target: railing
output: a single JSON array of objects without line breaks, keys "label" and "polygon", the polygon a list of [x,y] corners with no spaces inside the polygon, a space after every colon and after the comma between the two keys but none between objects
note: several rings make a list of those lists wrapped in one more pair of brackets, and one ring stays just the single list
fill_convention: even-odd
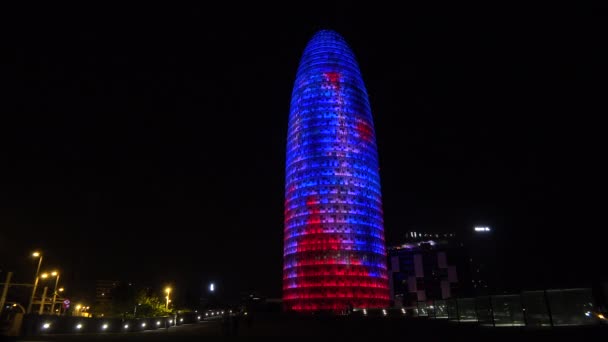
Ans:
[{"label": "railing", "polygon": [[[559,289],[539,291],[525,291],[519,294],[490,295],[471,298],[454,298],[443,301],[425,302],[424,307],[438,307],[447,306],[447,317],[450,321],[465,322],[476,322],[481,325],[498,327],[503,326],[558,326],[598,324],[604,320],[603,316],[596,311],[591,289],[582,288],[578,289]],[[435,316],[427,315],[432,318],[444,318]]]},{"label": "railing", "polygon": [[480,296],[472,298],[455,298],[444,300],[434,300],[419,302],[414,306],[401,308],[356,310],[354,314],[369,317],[423,317],[431,319],[442,319],[463,324],[472,323],[488,327],[515,327],[519,326],[540,327],[593,325],[608,322],[602,314],[597,311],[592,294],[591,289],[585,288],[561,289],[534,291],[525,291],[519,294],[511,294]]}]

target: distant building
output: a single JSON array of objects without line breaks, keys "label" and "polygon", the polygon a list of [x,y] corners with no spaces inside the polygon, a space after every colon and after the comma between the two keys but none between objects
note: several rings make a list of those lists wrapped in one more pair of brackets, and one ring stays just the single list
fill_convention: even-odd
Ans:
[{"label": "distant building", "polygon": [[468,235],[464,241],[469,257],[469,261],[472,278],[472,284],[476,295],[485,295],[496,292],[502,288],[498,276],[496,259],[497,251],[492,229],[486,226],[477,226],[472,229],[472,234]]},{"label": "distant building", "polygon": [[388,261],[390,293],[392,299],[397,306],[404,305],[411,305],[418,301],[436,300],[477,295],[483,295],[495,292],[499,287],[496,269],[496,249],[491,228],[486,226],[473,227],[470,234],[460,237],[453,233],[421,231],[411,231],[406,233],[405,242],[401,246],[388,247]]},{"label": "distant building", "polygon": [[243,312],[253,313],[260,312],[279,312],[282,310],[283,302],[283,298],[269,298],[265,297],[254,291],[248,292],[241,293],[240,307]]},{"label": "distant building", "polygon": [[120,284],[120,281],[112,280],[96,280],[96,284],[95,307],[100,308],[105,306],[111,303],[112,299],[113,290]]},{"label": "distant building", "polygon": [[454,233],[408,232],[406,242],[400,246],[388,247],[389,258],[388,262],[390,294],[395,306],[408,306],[420,301],[437,300],[472,295],[472,282],[468,254],[463,244],[457,241]]}]

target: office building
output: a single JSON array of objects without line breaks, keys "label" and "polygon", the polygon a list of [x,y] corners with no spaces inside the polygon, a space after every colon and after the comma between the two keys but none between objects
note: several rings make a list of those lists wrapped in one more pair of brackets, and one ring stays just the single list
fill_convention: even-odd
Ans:
[{"label": "office building", "polygon": [[384,307],[388,305],[389,295],[377,148],[370,106],[365,86],[353,53],[342,37],[334,31],[321,31],[314,35],[306,47],[298,68],[292,95],[288,131],[286,165],[283,294],[285,309],[300,311],[323,310],[340,311],[349,308]]}]

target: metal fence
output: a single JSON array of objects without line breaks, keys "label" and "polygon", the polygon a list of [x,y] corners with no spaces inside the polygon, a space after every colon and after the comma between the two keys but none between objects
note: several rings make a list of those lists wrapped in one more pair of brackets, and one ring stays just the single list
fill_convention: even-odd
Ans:
[{"label": "metal fence", "polygon": [[519,294],[490,295],[471,298],[457,298],[422,302],[418,302],[416,307],[405,308],[408,316],[421,317],[428,317],[434,319],[446,319],[459,322],[475,322],[481,325],[498,327],[505,326],[532,326],[536,327],[549,326],[590,325],[600,323],[604,317],[596,312],[591,289],[587,288],[579,288],[575,289],[564,289],[533,291],[525,291]]}]

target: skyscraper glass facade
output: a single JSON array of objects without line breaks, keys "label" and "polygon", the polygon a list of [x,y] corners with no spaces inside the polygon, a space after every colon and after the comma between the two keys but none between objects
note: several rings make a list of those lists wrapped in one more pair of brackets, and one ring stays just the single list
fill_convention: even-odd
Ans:
[{"label": "skyscraper glass facade", "polygon": [[288,130],[286,164],[284,244],[283,297],[286,310],[343,310],[350,307],[370,308],[388,306],[389,296],[378,159],[375,135],[368,96],[354,55],[342,37],[333,31],[321,31],[314,35],[306,47],[298,69],[292,95]]}]

